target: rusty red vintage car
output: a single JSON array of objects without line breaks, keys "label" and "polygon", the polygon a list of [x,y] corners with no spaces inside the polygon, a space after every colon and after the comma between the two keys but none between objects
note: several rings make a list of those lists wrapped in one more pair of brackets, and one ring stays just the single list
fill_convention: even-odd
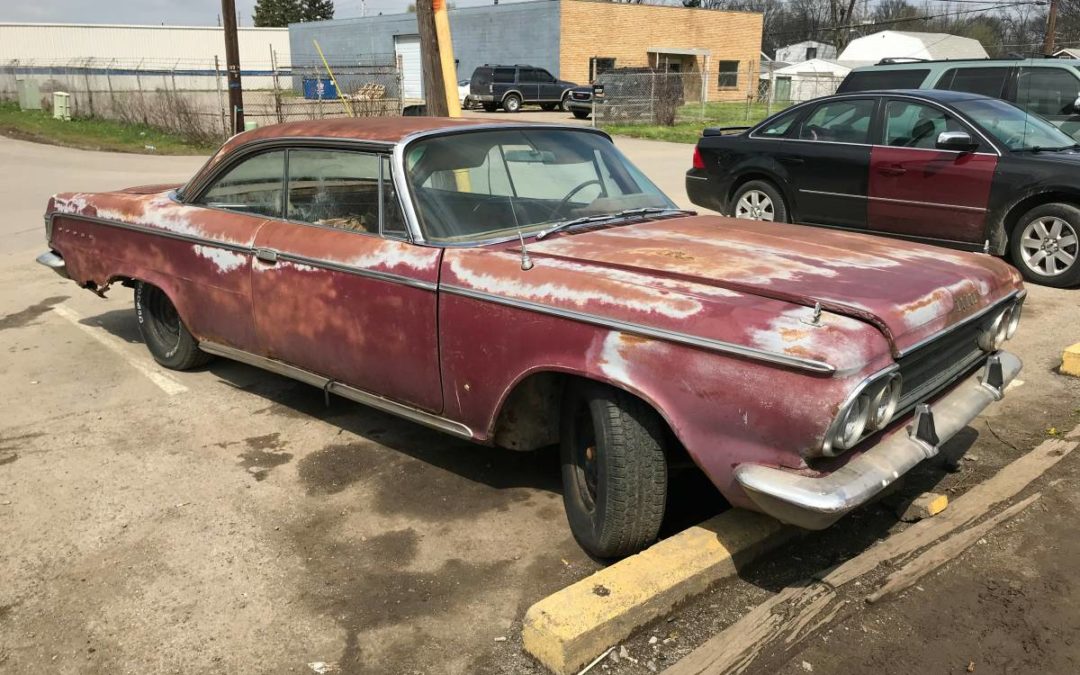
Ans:
[{"label": "rusty red vintage car", "polygon": [[1002,394],[1022,364],[1001,346],[1017,329],[1025,293],[1016,271],[989,255],[953,251],[851,233],[699,215],[679,210],[598,131],[584,128],[420,118],[292,123],[247,132],[230,139],[187,184],[53,196],[46,215],[49,249],[38,261],[101,295],[115,283],[134,287],[138,325],[153,357],[164,367],[188,370],[217,355],[255,365],[457,436],[522,452],[560,443],[566,512],[574,535],[588,552],[605,558],[631,554],[655,540],[665,511],[669,467],[692,459],[730,502],[806,528],[824,528],[871,498],[937,449]]}]

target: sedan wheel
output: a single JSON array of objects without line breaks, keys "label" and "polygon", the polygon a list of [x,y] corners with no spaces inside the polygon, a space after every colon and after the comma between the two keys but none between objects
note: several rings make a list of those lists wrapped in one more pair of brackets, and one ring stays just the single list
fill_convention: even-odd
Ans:
[{"label": "sedan wheel", "polygon": [[737,203],[735,213],[736,217],[745,219],[771,221],[775,220],[775,211],[773,203],[769,196],[762,192],[754,189],[743,194]]},{"label": "sedan wheel", "polygon": [[1080,282],[1080,209],[1066,204],[1047,204],[1034,209],[1022,218],[1011,243],[1013,259],[1025,277],[1034,282],[1057,287],[1068,287]]}]

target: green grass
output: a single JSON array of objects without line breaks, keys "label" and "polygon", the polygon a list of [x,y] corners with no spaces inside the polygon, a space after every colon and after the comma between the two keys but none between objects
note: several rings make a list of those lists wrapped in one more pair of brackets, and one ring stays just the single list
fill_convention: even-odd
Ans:
[{"label": "green grass", "polygon": [[681,143],[696,143],[704,127],[751,126],[784,107],[775,105],[768,109],[764,104],[753,103],[748,108],[745,102],[714,102],[703,105],[699,103],[686,104],[677,111],[675,125],[670,127],[650,124],[603,124],[603,129],[611,134]]},{"label": "green grass", "polygon": [[95,118],[64,121],[53,119],[50,113],[43,111],[21,111],[16,103],[0,102],[0,134],[19,139],[85,149],[149,154],[188,155],[201,155],[213,152],[217,147],[185,139],[182,135],[162,131],[143,125]]}]

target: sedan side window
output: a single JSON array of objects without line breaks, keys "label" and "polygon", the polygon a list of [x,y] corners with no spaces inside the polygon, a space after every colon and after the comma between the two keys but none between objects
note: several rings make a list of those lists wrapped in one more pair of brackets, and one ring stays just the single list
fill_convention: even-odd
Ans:
[{"label": "sedan side window", "polygon": [[942,110],[932,106],[914,102],[893,100],[887,103],[886,109],[884,145],[896,147],[935,149],[939,133],[946,131],[966,131],[956,118]]},{"label": "sedan side window", "polygon": [[856,100],[841,100],[822,104],[816,108],[802,124],[799,135],[800,139],[806,140],[863,144],[868,143],[870,123],[874,107],[874,99],[858,99]]},{"label": "sedan side window", "polygon": [[[380,234],[380,214],[394,232],[403,233],[404,229],[395,197],[391,200],[384,186],[380,188],[381,179],[392,185],[388,170],[388,159],[379,155],[361,152],[315,149],[292,149],[288,156],[288,186],[286,215],[288,219],[352,231]],[[394,210],[389,214],[385,213],[391,206]]]},{"label": "sedan side window", "polygon": [[284,162],[285,152],[280,150],[260,154],[242,161],[215,180],[197,202],[207,206],[277,218],[282,216],[282,187],[284,175]]}]

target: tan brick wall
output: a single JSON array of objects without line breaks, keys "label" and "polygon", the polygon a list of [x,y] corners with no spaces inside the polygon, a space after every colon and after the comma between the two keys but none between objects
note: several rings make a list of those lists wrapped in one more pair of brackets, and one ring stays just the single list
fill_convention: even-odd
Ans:
[{"label": "tan brick wall", "polygon": [[[616,67],[650,66],[648,48],[706,49],[710,51],[707,63],[709,82],[708,100],[744,100],[748,94],[756,94],[763,19],[758,13],[716,11],[668,6],[655,6],[579,0],[562,0],[560,26],[561,33],[560,78],[584,84],[588,82],[590,58],[595,56],[616,58]],[[720,89],[718,85],[717,62],[731,60],[740,61],[737,89]],[[698,56],[696,69],[701,69],[705,59]]]}]

